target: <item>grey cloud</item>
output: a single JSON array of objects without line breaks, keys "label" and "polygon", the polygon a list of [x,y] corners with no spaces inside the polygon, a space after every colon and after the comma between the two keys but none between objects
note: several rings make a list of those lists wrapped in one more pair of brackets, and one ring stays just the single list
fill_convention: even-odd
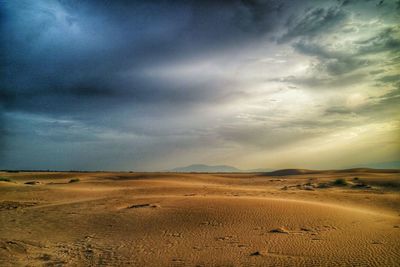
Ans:
[{"label": "grey cloud", "polygon": [[356,116],[362,116],[373,122],[381,122],[382,120],[391,119],[398,120],[400,119],[400,115],[397,108],[400,98],[400,87],[399,87],[381,96],[377,97],[370,97],[366,103],[357,107],[350,108],[346,106],[336,106],[328,107],[325,111],[325,116],[338,116],[344,119],[349,115]]},{"label": "grey cloud", "polygon": [[372,75],[374,75],[379,74],[384,72],[384,70],[382,69],[377,69],[379,70],[375,70],[368,72]]},{"label": "grey cloud", "polygon": [[293,44],[294,48],[301,53],[304,54],[316,57],[319,61],[319,65],[317,67],[319,71],[326,72],[331,75],[338,75],[347,74],[358,69],[365,67],[369,65],[370,61],[366,59],[359,58],[359,53],[348,53],[347,51],[335,50],[329,50],[325,47],[314,42],[310,42],[302,40]]},{"label": "grey cloud", "polygon": [[334,107],[330,107],[325,110],[325,115],[338,114],[349,114],[353,113],[353,111],[346,107],[342,106],[332,106]]},{"label": "grey cloud", "polygon": [[394,75],[387,75],[380,78],[377,80],[383,83],[399,83],[400,81],[400,74],[396,74]]},{"label": "grey cloud", "polygon": [[363,60],[351,58],[346,58],[348,59],[335,59],[329,60],[323,63],[324,67],[325,67],[327,72],[331,75],[338,75],[347,74],[360,68],[366,67],[370,64],[368,60]]},{"label": "grey cloud", "polygon": [[280,41],[285,42],[289,41],[297,37],[304,37],[311,38],[318,35],[322,32],[328,31],[336,27],[347,18],[347,13],[339,7],[335,6],[326,8],[322,7],[314,8],[309,10],[304,14],[298,15],[289,19],[287,23],[288,29],[286,33],[281,37]]},{"label": "grey cloud", "polygon": [[271,149],[279,147],[291,145],[299,141],[317,136],[317,132],[307,130],[297,125],[293,125],[287,128],[278,126],[273,127],[269,126],[268,128],[264,125],[255,126],[243,125],[226,125],[219,127],[217,133],[219,138],[226,142],[231,142],[243,146],[250,146],[254,149],[261,150],[267,148]]},{"label": "grey cloud", "polygon": [[[348,85],[352,83],[359,83],[360,79],[369,75],[379,75],[383,70],[371,70],[371,68],[382,67],[382,58],[388,61],[387,67],[391,64],[395,65],[399,64],[397,44],[400,40],[400,35],[398,35],[398,26],[388,27],[374,36],[365,40],[356,40],[348,49],[340,48],[333,48],[320,43],[319,41],[310,40],[307,38],[303,38],[298,41],[293,43],[293,47],[299,52],[306,55],[312,56],[317,60],[317,64],[309,68],[313,73],[308,77],[285,77],[281,81],[302,84],[311,87],[324,86],[322,85],[337,86]],[[382,52],[388,54],[378,57],[377,55]],[[383,83],[383,80],[379,79],[377,80]]]},{"label": "grey cloud", "polygon": [[[353,117],[357,116],[343,107],[332,107],[327,110],[323,117],[318,120],[300,119],[298,118],[284,122],[278,119],[276,123],[267,122],[257,125],[239,124],[221,125],[217,130],[218,137],[226,142],[230,142],[240,146],[248,147],[249,146],[256,150],[271,149],[285,147],[289,147],[303,141],[323,136],[348,127],[357,125],[358,124],[362,125],[363,121],[355,121]],[[334,117],[329,116],[334,115]]]},{"label": "grey cloud", "polygon": [[387,51],[392,52],[397,54],[399,53],[398,48],[400,45],[400,26],[396,26],[392,27],[388,27],[375,36],[371,38],[354,42],[359,45],[358,50],[358,54],[369,54],[383,52]]},{"label": "grey cloud", "polygon": [[284,77],[277,79],[272,80],[290,84],[297,85],[301,85],[307,89],[314,89],[325,90],[323,89],[329,90],[333,88],[339,89],[346,86],[357,83],[362,79],[366,77],[367,74],[361,73],[355,73],[340,77],[338,80],[336,76],[321,77],[321,73],[317,73],[320,69],[313,73],[313,75],[307,76],[292,76]]},{"label": "grey cloud", "polygon": [[315,56],[326,59],[338,58],[342,58],[346,56],[346,53],[343,51],[334,51],[330,50],[325,46],[320,45],[316,42],[312,42],[308,40],[303,39],[293,43],[293,47],[298,51],[303,54],[308,55]]},{"label": "grey cloud", "polygon": [[385,60],[388,61],[386,66],[399,64],[398,56],[400,43],[400,27],[393,23],[371,37],[361,37],[343,47],[335,44],[335,38],[329,43],[324,40],[325,37],[337,36],[340,45],[340,33],[349,28],[357,29],[361,27],[367,29],[371,27],[366,20],[365,24],[352,21],[352,17],[358,18],[359,14],[384,17],[391,21],[398,21],[400,17],[395,15],[393,2],[384,3],[377,8],[379,2],[358,0],[352,1],[346,1],[336,4],[331,2],[324,6],[319,6],[306,10],[304,14],[301,10],[295,15],[291,16],[287,23],[287,29],[281,37],[279,42],[291,44],[296,51],[304,55],[310,56],[318,61],[309,67],[310,75],[299,77],[282,77],[281,82],[296,84],[314,88],[324,86],[338,87],[355,83],[359,83],[361,78],[367,77],[367,73],[375,75],[379,75],[376,71],[371,69],[378,66],[382,63],[382,57],[377,58],[380,53],[386,53]]}]

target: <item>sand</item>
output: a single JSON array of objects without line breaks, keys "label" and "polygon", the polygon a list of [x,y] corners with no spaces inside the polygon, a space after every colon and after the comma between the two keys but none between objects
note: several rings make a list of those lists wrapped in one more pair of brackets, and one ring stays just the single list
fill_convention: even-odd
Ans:
[{"label": "sand", "polygon": [[[189,174],[167,173],[82,173],[38,172],[0,173],[0,177],[9,178],[11,182],[0,182],[0,266],[400,266],[400,172],[372,172],[368,169],[359,171],[304,173],[276,173],[272,175],[254,174]],[[349,183],[343,186],[331,184],[336,178],[343,178]],[[68,183],[72,179],[80,179],[72,183]],[[34,181],[39,183],[25,184]]]}]

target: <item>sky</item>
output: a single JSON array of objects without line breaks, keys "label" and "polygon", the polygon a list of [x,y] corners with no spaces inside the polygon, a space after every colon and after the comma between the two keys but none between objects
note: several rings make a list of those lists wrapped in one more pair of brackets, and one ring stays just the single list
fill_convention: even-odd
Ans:
[{"label": "sky", "polygon": [[159,171],[197,163],[216,165],[223,164],[245,169],[260,168],[299,168],[332,169],[400,160],[400,0],[342,0],[320,1],[259,0],[223,1],[178,0],[174,1],[0,0],[0,169],[107,170]]}]

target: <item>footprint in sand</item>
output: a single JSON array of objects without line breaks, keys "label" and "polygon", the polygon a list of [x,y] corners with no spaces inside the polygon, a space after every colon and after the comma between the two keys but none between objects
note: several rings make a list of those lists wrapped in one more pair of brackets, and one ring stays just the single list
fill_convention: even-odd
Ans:
[{"label": "footprint in sand", "polygon": [[126,208],[130,209],[145,208],[158,208],[159,206],[155,204],[146,203],[144,204],[135,204],[128,207]]},{"label": "footprint in sand", "polygon": [[287,229],[283,227],[278,227],[280,228],[276,228],[269,231],[271,233],[287,234],[291,233],[287,230]]},{"label": "footprint in sand", "polygon": [[27,181],[29,182],[25,182],[24,184],[29,185],[39,185],[42,183],[38,181]]},{"label": "footprint in sand", "polygon": [[203,221],[205,222],[201,222],[200,225],[213,226],[211,227],[223,226],[223,223],[222,222],[214,221]]},{"label": "footprint in sand", "polygon": [[215,240],[218,241],[227,241],[237,238],[234,236],[224,236],[222,237],[216,237]]}]

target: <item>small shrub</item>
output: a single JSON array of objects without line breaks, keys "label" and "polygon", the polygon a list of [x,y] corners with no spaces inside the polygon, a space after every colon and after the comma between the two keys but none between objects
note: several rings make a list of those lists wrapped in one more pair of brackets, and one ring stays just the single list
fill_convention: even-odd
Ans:
[{"label": "small shrub", "polygon": [[12,180],[8,178],[2,177],[0,177],[0,181],[5,182],[11,182]]},{"label": "small shrub", "polygon": [[347,185],[347,183],[345,179],[341,178],[337,179],[333,182],[334,185],[339,186],[343,186]]},{"label": "small shrub", "polygon": [[78,178],[72,178],[74,179],[70,179],[69,183],[73,183],[80,182],[80,179]]}]

